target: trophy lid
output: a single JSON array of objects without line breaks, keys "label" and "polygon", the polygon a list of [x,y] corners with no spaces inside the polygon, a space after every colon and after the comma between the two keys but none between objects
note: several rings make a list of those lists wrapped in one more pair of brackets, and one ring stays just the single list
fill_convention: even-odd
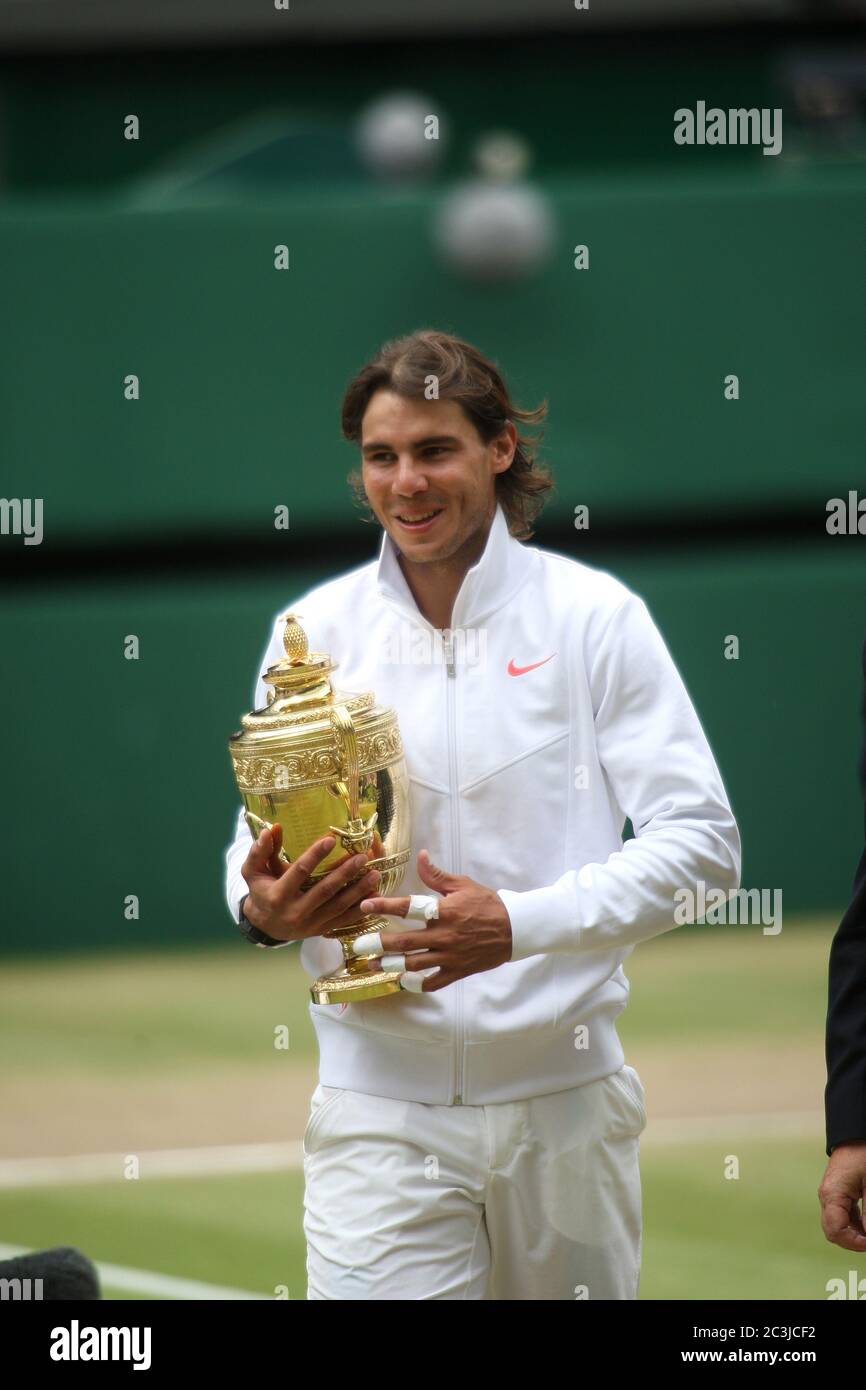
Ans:
[{"label": "trophy lid", "polygon": [[244,795],[269,796],[278,789],[335,783],[389,766],[404,756],[395,710],[377,705],[372,692],[351,693],[335,689],[329,677],[337,665],[328,654],[310,651],[309,642],[295,612],[283,614],[285,656],[270,666],[262,679],[271,687],[266,706],[243,715],[241,728],[230,737],[229,746],[238,785]]},{"label": "trophy lid", "polygon": [[353,695],[336,691],[328,675],[339,666],[328,654],[310,651],[308,639],[294,611],[280,615],[285,622],[283,637],[285,656],[269,667],[263,677],[264,682],[271,687],[266,706],[243,715],[242,728],[233,738],[240,738],[243,732],[266,734],[300,724],[307,725],[319,719],[328,720],[331,706],[338,702],[354,714],[372,708],[374,696],[370,693]]}]

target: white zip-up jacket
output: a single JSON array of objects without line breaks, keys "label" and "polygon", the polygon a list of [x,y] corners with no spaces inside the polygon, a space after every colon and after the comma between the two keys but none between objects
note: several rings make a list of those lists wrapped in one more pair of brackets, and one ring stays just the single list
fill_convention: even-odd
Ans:
[{"label": "white zip-up jacket", "polygon": [[[523,1099],[584,1084],[619,1070],[625,1061],[615,1022],[629,995],[623,964],[635,945],[675,926],[676,890],[739,887],[741,841],[719,772],[680,675],[642,599],[606,572],[514,539],[499,504],[484,552],[461,582],[445,642],[417,607],[386,532],[377,558],[292,600],[313,649],[329,653],[340,666],[333,679],[341,691],[369,691],[397,712],[411,784],[412,852],[398,896],[431,891],[417,875],[416,854],[423,846],[435,864],[498,891],[511,919],[512,960],[436,991],[355,1003],[309,1006],[320,1049],[321,1084],[432,1104],[485,1104]],[[228,906],[236,923],[247,886],[239,873],[252,839],[241,812],[226,858]],[[302,943],[301,960],[313,978],[342,963],[339,943],[316,936]],[[261,670],[283,656],[282,623],[276,618]],[[268,689],[259,677],[254,706],[265,706]],[[625,817],[632,821],[634,838],[622,843]],[[394,930],[425,926],[393,917]]]}]

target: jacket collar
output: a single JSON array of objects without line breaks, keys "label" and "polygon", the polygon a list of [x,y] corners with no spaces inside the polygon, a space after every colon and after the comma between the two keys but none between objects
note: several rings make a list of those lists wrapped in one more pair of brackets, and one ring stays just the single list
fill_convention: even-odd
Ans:
[{"label": "jacket collar", "polygon": [[[507,601],[524,580],[537,552],[511,536],[503,508],[498,502],[484,551],[465,575],[455,599],[451,622],[452,627],[464,626],[479,622]],[[399,549],[384,530],[376,570],[377,585],[381,594],[409,613],[416,622],[431,626],[418,607],[398,562]]]}]

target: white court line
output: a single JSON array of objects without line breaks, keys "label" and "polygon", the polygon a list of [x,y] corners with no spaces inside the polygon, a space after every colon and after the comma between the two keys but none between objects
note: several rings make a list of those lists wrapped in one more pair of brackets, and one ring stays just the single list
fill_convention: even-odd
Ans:
[{"label": "white court line", "polygon": [[[138,1181],[149,1178],[221,1175],[261,1172],[295,1171],[303,1168],[303,1141],[186,1148],[138,1152]],[[823,1146],[823,1113],[816,1111],[737,1114],[679,1118],[651,1118],[641,1137],[642,1148],[717,1140],[728,1142],[735,1137],[769,1140],[786,1137],[812,1137]],[[130,1153],[97,1153],[62,1156],[0,1160],[0,1189],[123,1180]]]},{"label": "white court line", "polygon": [[[116,1265],[97,1263],[101,1287],[128,1292],[151,1295],[157,1298],[191,1300],[272,1301],[265,1295]],[[33,1253],[28,1247],[0,1244],[0,1259],[10,1259]]]},{"label": "white court line", "polygon": [[653,1119],[651,1115],[646,1129],[641,1136],[641,1147],[718,1140],[726,1142],[734,1137],[743,1137],[756,1140],[794,1137],[815,1138],[824,1149],[824,1114],[819,1110],[810,1111],[724,1114],[705,1117],[681,1117]]},{"label": "white court line", "polygon": [[125,1153],[101,1153],[0,1160],[0,1188],[47,1186],[68,1183],[123,1180],[131,1156],[138,1160],[139,1179],[199,1175],[233,1174],[300,1169],[303,1165],[302,1141],[293,1141],[150,1151],[129,1150]]}]

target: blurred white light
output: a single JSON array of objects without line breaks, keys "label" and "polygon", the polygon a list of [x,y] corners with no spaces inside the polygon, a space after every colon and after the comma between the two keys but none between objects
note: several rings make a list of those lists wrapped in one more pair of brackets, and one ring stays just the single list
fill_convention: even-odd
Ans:
[{"label": "blurred white light", "polygon": [[[377,175],[390,178],[405,178],[430,173],[439,161],[447,134],[444,123],[432,99],[414,92],[397,92],[378,99],[362,110],[358,118],[356,132],[357,147],[364,164]],[[430,118],[438,118],[438,132],[434,122]]]},{"label": "blurred white light", "polygon": [[443,203],[435,223],[434,236],[439,249],[453,268],[475,279],[493,281],[521,278],[539,267],[551,252],[555,234],[554,219],[547,199],[530,185],[501,183],[478,180],[459,186]]}]

